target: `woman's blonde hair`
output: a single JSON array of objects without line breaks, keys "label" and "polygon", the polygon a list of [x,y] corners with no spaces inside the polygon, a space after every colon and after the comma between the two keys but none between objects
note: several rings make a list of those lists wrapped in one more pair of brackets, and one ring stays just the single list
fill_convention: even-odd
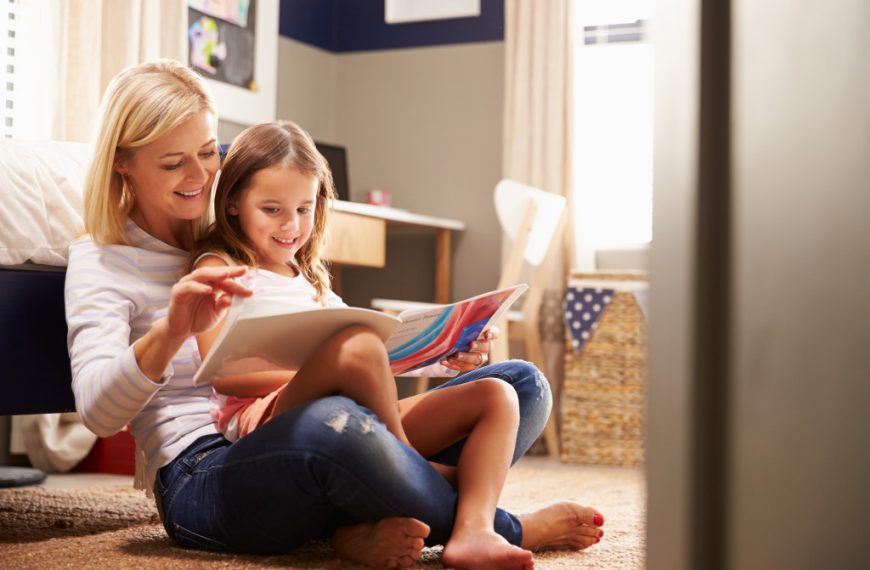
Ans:
[{"label": "woman's blonde hair", "polygon": [[[125,244],[124,221],[134,205],[133,195],[127,183],[116,169],[118,162],[129,159],[135,149],[148,144],[163,136],[198,112],[206,110],[216,118],[214,101],[200,76],[177,61],[164,59],[128,67],[117,75],[108,86],[101,105],[99,126],[94,143],[93,156],[85,177],[83,202],[85,229],[98,244]],[[203,235],[209,220],[209,212],[207,208],[202,217],[192,222],[195,237]]]},{"label": "woman's blonde hair", "polygon": [[314,225],[310,238],[295,254],[296,267],[314,286],[318,292],[317,300],[323,300],[330,287],[330,275],[322,256],[325,243],[330,201],[335,198],[335,188],[331,172],[325,159],[318,151],[310,135],[296,124],[287,120],[248,127],[234,140],[224,162],[215,193],[215,220],[205,238],[199,241],[190,258],[189,270],[204,252],[224,252],[234,260],[244,265],[257,266],[256,250],[241,229],[238,216],[229,215],[227,205],[238,202],[243,192],[248,188],[255,173],[266,168],[279,167],[293,169],[319,180],[314,216]]}]

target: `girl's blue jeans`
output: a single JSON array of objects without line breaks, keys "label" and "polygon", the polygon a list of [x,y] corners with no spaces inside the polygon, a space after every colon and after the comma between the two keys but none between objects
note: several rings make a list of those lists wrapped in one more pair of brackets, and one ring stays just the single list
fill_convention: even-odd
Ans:
[{"label": "girl's blue jeans", "polygon": [[[426,544],[445,544],[452,531],[458,492],[415,451],[400,443],[369,410],[342,396],[332,396],[291,409],[232,444],[220,435],[203,436],[158,472],[154,488],[163,523],[170,538],[185,546],[224,551],[267,553],[287,553],[309,539],[330,537],[336,528],[391,517],[415,517],[432,527]],[[524,454],[543,430],[553,404],[548,382],[533,364],[515,359],[479,369],[456,377],[435,390],[485,377],[496,377],[514,386],[521,410],[513,462]],[[499,508],[494,519],[494,529],[513,544],[521,544],[522,528],[515,516]],[[427,459],[456,466],[463,440]]]}]

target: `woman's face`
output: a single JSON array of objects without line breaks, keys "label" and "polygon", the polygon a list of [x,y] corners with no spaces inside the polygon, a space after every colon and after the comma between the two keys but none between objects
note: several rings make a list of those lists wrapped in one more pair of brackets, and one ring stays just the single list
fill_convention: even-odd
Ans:
[{"label": "woman's face", "polygon": [[220,164],[215,135],[213,115],[207,111],[200,111],[160,138],[133,151],[131,158],[118,164],[117,170],[126,177],[134,196],[134,204],[130,217],[144,229],[162,241],[175,245],[180,245],[176,230],[181,226],[180,222],[199,219],[208,208],[212,183]]}]

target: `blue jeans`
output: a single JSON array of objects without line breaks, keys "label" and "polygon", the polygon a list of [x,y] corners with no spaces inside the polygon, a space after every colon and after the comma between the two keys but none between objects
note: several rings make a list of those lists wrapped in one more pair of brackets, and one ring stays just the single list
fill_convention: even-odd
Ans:
[{"label": "blue jeans", "polygon": [[[415,517],[432,527],[426,544],[445,544],[452,531],[458,492],[415,451],[399,442],[369,410],[344,397],[334,395],[288,410],[231,445],[222,435],[203,436],[158,472],[154,488],[163,523],[170,538],[184,546],[222,551],[266,553],[288,553],[308,539],[330,537],[338,527],[391,517]],[[435,390],[487,377],[499,378],[515,387],[520,405],[520,422],[513,462],[524,454],[543,430],[553,404],[548,382],[533,364],[516,360],[490,365],[456,377]],[[513,544],[521,544],[522,528],[515,516],[499,508],[495,516],[495,530]],[[428,459],[455,466],[463,440]]]}]

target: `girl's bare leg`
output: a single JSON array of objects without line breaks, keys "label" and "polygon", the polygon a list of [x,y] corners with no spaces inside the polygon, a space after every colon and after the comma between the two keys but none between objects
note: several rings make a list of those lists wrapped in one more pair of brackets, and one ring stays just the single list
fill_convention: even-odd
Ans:
[{"label": "girl's bare leg", "polygon": [[400,403],[406,432],[413,446],[424,456],[429,456],[467,435],[458,463],[458,505],[453,531],[444,549],[441,562],[447,567],[461,569],[527,569],[533,567],[532,552],[513,545],[494,531],[493,524],[496,509],[512,458],[519,421],[519,410],[516,395],[510,386],[496,379],[483,379],[465,384],[430,392],[412,401]]},{"label": "girl's bare leg", "polygon": [[291,380],[281,391],[272,410],[271,417],[302,404],[330,395],[343,395],[371,410],[402,443],[409,445],[398,411],[396,383],[389,366],[386,350],[382,341],[371,329],[361,326],[352,326],[335,335],[317,349]]}]

